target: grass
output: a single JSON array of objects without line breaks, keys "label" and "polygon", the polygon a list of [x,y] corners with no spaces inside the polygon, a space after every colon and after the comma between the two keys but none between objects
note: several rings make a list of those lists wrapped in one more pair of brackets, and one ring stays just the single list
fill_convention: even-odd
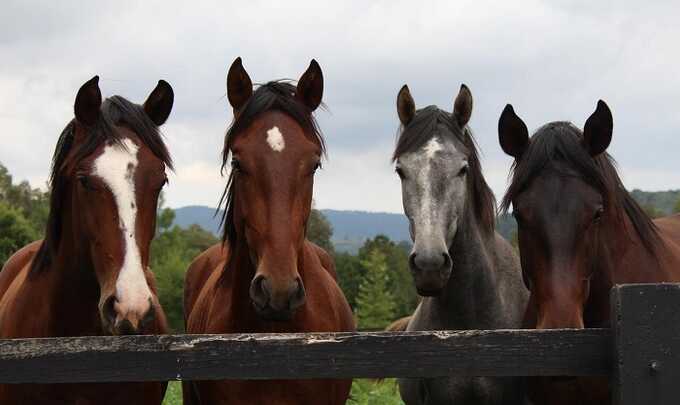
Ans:
[{"label": "grass", "polygon": [[[354,405],[404,405],[400,399],[395,379],[386,379],[381,383],[377,383],[371,380],[354,380],[352,387],[351,396],[347,404]],[[169,383],[168,388],[163,405],[182,405],[182,394],[180,382],[173,381]]]},{"label": "grass", "polygon": [[164,401],[163,400],[163,405],[182,405],[183,400],[182,399],[182,392],[181,383],[177,381],[169,382]]}]

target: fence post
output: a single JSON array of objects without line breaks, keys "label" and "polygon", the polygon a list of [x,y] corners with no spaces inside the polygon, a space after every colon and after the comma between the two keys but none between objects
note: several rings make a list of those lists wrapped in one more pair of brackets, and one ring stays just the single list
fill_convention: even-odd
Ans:
[{"label": "fence post", "polygon": [[614,368],[612,376],[613,405],[633,405],[678,404],[680,393],[680,284],[665,284],[632,284],[615,286],[611,292],[611,315],[614,340]]}]

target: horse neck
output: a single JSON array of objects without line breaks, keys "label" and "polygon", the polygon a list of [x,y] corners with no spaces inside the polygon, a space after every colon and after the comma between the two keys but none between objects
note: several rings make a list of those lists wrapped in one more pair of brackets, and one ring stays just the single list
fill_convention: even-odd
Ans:
[{"label": "horse neck", "polygon": [[446,288],[439,297],[435,298],[449,324],[457,329],[464,328],[479,328],[490,324],[496,311],[500,310],[500,300],[496,283],[495,265],[493,261],[495,245],[494,240],[494,234],[489,235],[483,232],[470,204],[468,203],[453,242],[449,249],[453,264],[453,269]]}]

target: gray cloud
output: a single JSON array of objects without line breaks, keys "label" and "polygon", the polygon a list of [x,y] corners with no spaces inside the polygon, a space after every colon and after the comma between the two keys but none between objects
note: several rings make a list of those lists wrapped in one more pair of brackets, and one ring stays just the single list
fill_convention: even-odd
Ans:
[{"label": "gray cloud", "polygon": [[497,145],[496,123],[503,106],[510,101],[531,129],[551,120],[568,119],[581,126],[600,98],[607,100],[615,115],[615,135],[610,152],[618,159],[626,186],[650,189],[680,188],[676,151],[680,150],[680,125],[676,99],[680,93],[677,16],[680,6],[672,2],[655,2],[653,6],[634,2],[508,2],[497,4],[477,1],[429,2],[415,7],[413,2],[309,2],[283,5],[278,2],[118,2],[105,5],[95,2],[62,1],[55,3],[4,2],[0,25],[0,160],[19,178],[25,178],[36,184],[44,184],[55,139],[72,114],[72,103],[79,85],[97,73],[105,95],[120,94],[141,103],[160,77],[169,81],[176,91],[175,110],[164,130],[178,167],[166,194],[169,205],[215,204],[225,181],[219,176],[219,157],[224,131],[232,116],[224,95],[226,70],[236,56],[241,56],[252,78],[260,82],[278,78],[298,78],[313,56],[321,63],[326,80],[325,100],[331,111],[317,114],[328,141],[330,159],[316,181],[315,197],[318,207],[401,211],[400,189],[389,162],[397,126],[394,104],[398,88],[408,82],[418,106],[433,104],[449,109],[461,82],[471,87],[476,102],[471,123],[483,152],[485,172],[497,195],[503,192],[510,162]]}]

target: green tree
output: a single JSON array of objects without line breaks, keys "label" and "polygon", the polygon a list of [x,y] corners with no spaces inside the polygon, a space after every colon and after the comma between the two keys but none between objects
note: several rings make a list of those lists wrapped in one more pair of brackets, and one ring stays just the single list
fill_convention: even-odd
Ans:
[{"label": "green tree", "polygon": [[680,213],[680,198],[675,205],[673,211],[675,213]]},{"label": "green tree", "polygon": [[0,163],[0,201],[19,210],[25,219],[26,218],[32,228],[39,234],[43,234],[46,224],[49,211],[49,193],[46,193],[37,188],[33,189],[27,181],[14,185],[12,177],[7,168]]},{"label": "green tree", "polygon": [[157,224],[159,231],[164,232],[170,229],[175,219],[175,211],[169,208],[163,208],[159,213],[157,219]]},{"label": "green tree", "polygon": [[366,270],[366,273],[359,287],[359,291],[357,299],[357,309],[356,314],[358,321],[359,327],[363,329],[382,329],[395,318],[395,303],[391,292],[388,288],[389,278],[387,268],[387,263],[385,255],[380,251],[376,249],[367,254],[368,258],[361,263]]},{"label": "green tree", "polygon": [[165,311],[171,329],[176,332],[184,331],[183,320],[183,290],[185,273],[191,261],[203,251],[219,241],[214,235],[197,225],[193,225],[186,229],[175,226],[171,228],[162,226],[160,217],[164,217],[167,221],[175,213],[170,209],[165,208],[159,215],[159,227],[162,231],[153,240],[151,246],[151,268],[155,275],[157,282],[159,300]]},{"label": "green tree", "polygon": [[660,210],[654,206],[650,204],[647,204],[642,206],[643,209],[646,214],[651,218],[658,218],[664,216],[664,213]]},{"label": "green tree", "polygon": [[397,244],[384,235],[379,235],[372,239],[368,239],[359,251],[358,256],[362,263],[369,259],[371,252],[375,250],[379,251],[384,255],[389,275],[389,279],[387,287],[394,298],[395,304],[395,313],[396,317],[400,317],[410,315],[415,309],[419,301],[419,297],[416,290],[408,265],[408,257],[410,249],[410,245],[402,244]]},{"label": "green tree", "polygon": [[338,276],[338,283],[345,296],[354,311],[356,308],[356,300],[359,290],[359,286],[365,271],[359,258],[346,252],[341,253],[336,253],[334,257],[336,269]]},{"label": "green tree", "polygon": [[312,209],[307,225],[307,239],[308,239],[318,245],[331,254],[335,251],[332,244],[331,239],[333,232],[332,226],[323,213],[316,209]]},{"label": "green tree", "polygon": [[12,207],[6,203],[0,201],[0,268],[13,253],[25,245],[39,238],[38,234],[19,209]]}]

